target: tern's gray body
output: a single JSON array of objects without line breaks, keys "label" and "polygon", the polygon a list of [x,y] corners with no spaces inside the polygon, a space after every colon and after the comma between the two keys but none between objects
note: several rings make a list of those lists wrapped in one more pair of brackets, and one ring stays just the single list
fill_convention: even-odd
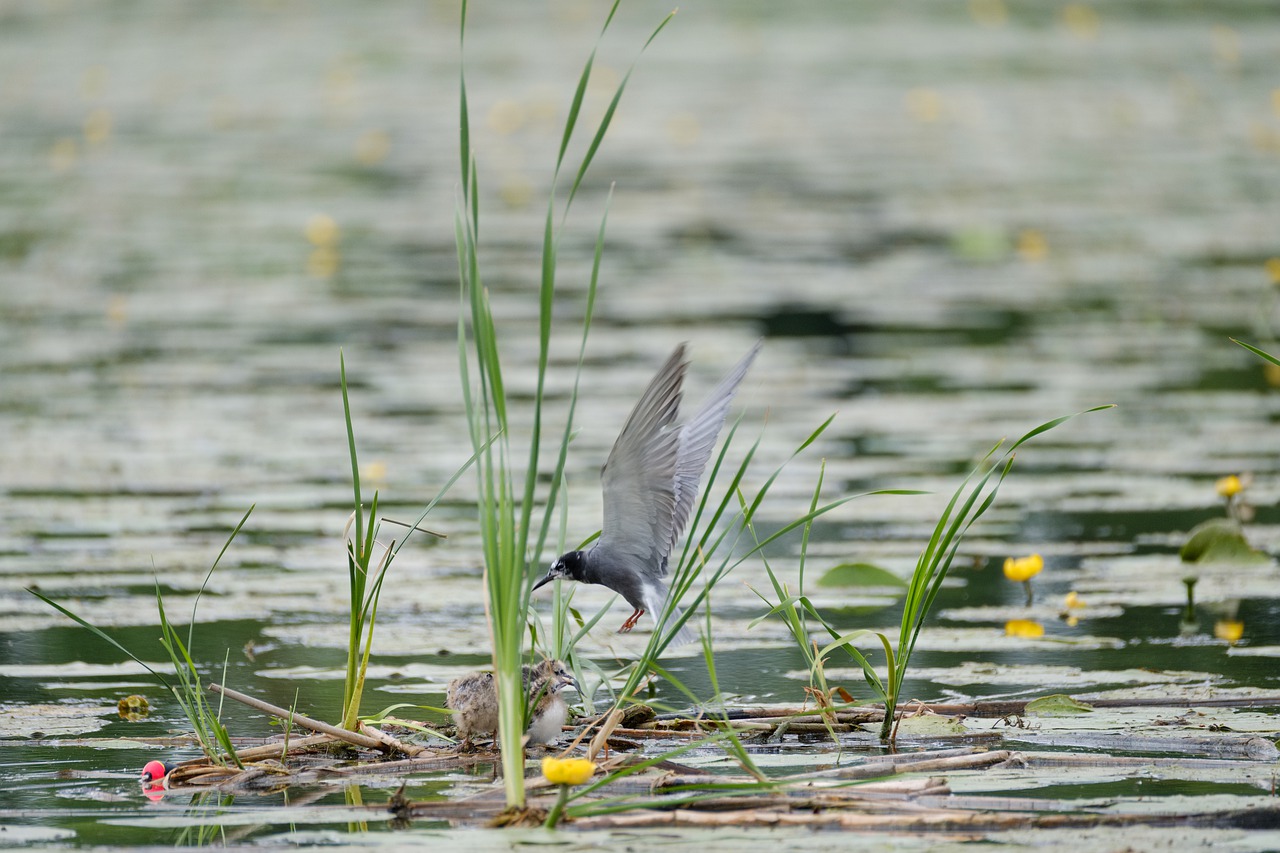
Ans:
[{"label": "tern's gray body", "polygon": [[[569,552],[558,558],[534,588],[561,577],[605,586],[621,594],[634,610],[620,630],[629,631],[645,611],[657,622],[669,590],[662,578],[668,573],[668,558],[685,529],[698,493],[699,483],[738,387],[759,350],[759,342],[721,382],[687,423],[676,425],[687,364],[683,344],[677,348],[651,382],[627,420],[610,453],[602,474],[604,514],[601,535],[589,549]],[[676,636],[676,643],[690,642],[696,636],[685,625]],[[680,616],[676,609],[669,618]]]}]

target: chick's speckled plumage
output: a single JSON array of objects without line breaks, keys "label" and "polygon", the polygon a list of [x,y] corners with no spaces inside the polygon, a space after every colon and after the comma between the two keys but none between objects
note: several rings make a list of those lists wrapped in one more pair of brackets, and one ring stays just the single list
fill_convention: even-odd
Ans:
[{"label": "chick's speckled plumage", "polygon": [[[527,725],[530,743],[546,743],[558,736],[567,718],[568,708],[562,694],[564,687],[577,686],[564,663],[557,660],[545,660],[532,667],[522,667],[522,682],[528,702],[532,704]],[[446,705],[452,711],[463,746],[469,746],[473,735],[497,733],[499,715],[496,683],[492,672],[477,672],[455,678],[447,687]]]}]

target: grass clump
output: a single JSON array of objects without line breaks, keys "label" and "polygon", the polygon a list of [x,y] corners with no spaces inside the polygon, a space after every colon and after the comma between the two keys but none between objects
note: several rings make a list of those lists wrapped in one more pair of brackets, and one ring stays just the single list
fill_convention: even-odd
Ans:
[{"label": "grass clump", "polygon": [[475,454],[453,474],[412,524],[407,524],[405,536],[383,547],[378,542],[381,520],[378,516],[379,497],[376,490],[367,509],[363,504],[358,456],[349,400],[344,358],[340,353],[340,379],[351,469],[354,507],[345,531],[349,585],[348,643],[341,720],[342,727],[352,731],[358,730],[365,677],[371,650],[379,600],[387,572],[398,553],[414,532],[423,532],[443,538],[442,534],[423,529],[420,525],[453,485],[475,461]]},{"label": "grass clump", "polygon": [[179,704],[192,727],[196,739],[202,751],[212,763],[222,766],[232,763],[240,766],[227,730],[221,721],[221,702],[216,710],[210,703],[191,653],[194,643],[194,633],[198,604],[213,572],[253,511],[252,505],[236,525],[204,577],[195,597],[185,641],[177,627],[168,620],[158,581],[156,587],[156,598],[161,630],[159,642],[169,656],[174,670],[174,682],[170,681],[111,636],[62,605],[36,590],[28,588],[29,592],[91,632],[100,639],[115,647],[155,676],[174,697]]},{"label": "grass clump", "polygon": [[[583,358],[598,284],[605,220],[602,216],[581,325],[578,364],[556,461],[545,497],[537,494],[543,434],[545,382],[549,359],[559,240],[564,221],[611,122],[632,72],[623,77],[579,161],[563,204],[557,206],[557,190],[596,58],[594,49],[584,65],[570,106],[554,168],[543,233],[539,293],[539,346],[526,467],[521,477],[512,471],[520,452],[514,447],[499,332],[480,272],[480,215],[478,170],[470,139],[470,119],[465,72],[460,70],[459,133],[461,196],[456,218],[461,300],[458,331],[460,372],[471,440],[475,451],[479,526],[483,545],[486,608],[493,648],[493,665],[499,700],[499,729],[506,800],[510,808],[524,804],[522,739],[525,705],[520,675],[531,582],[527,567],[540,564],[562,481]],[[461,9],[460,42],[465,45],[467,2]],[[600,33],[604,36],[620,5],[613,3]],[[671,16],[658,25],[644,45],[648,45]],[[544,506],[539,518],[534,508]]]},{"label": "grass clump", "polygon": [[[831,694],[822,675],[826,659],[839,649],[861,667],[866,681],[886,708],[880,735],[882,740],[890,740],[902,687],[909,670],[910,660],[926,618],[950,568],[964,534],[988,510],[1013,464],[1016,450],[1027,441],[1077,416],[1067,415],[1039,425],[1008,446],[999,441],[970,472],[952,496],[916,564],[907,588],[896,646],[881,632],[864,629],[841,635],[803,594],[803,576],[799,594],[789,595],[770,568],[769,575],[780,600],[762,619],[777,615],[784,619],[809,663],[811,678],[819,695],[831,706]],[[883,678],[855,641],[867,636],[879,639],[886,661]],[[830,635],[832,641],[821,647],[810,639],[805,618],[810,617]],[[1099,406],[1078,414],[1103,410],[1111,406]],[[801,567],[805,560],[802,542]]]}]

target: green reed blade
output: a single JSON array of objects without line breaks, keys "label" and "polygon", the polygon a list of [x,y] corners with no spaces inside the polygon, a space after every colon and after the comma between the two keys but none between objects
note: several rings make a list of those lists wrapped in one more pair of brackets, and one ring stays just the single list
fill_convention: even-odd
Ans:
[{"label": "green reed blade", "polygon": [[1234,343],[1252,352],[1256,355],[1275,365],[1280,366],[1280,361],[1274,356],[1265,351],[1254,346],[1234,338],[1228,338]]}]

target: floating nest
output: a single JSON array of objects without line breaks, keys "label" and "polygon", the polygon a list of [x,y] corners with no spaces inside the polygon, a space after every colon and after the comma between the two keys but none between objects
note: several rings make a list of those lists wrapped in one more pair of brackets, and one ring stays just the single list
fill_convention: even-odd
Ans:
[{"label": "floating nest", "polygon": [[[1178,809],[1117,813],[1100,804],[1027,797],[956,795],[945,775],[1000,770],[1057,775],[1084,767],[1116,768],[1116,772],[1149,774],[1152,768],[1274,770],[1277,747],[1264,736],[1188,738],[1183,757],[1128,757],[1109,754],[1023,751],[999,748],[1000,734],[953,739],[947,748],[859,755],[839,765],[765,777],[747,761],[737,773],[720,773],[637,754],[648,742],[709,738],[730,727],[740,742],[851,731],[884,720],[881,709],[740,709],[715,717],[688,715],[660,716],[640,706],[611,712],[585,725],[563,752],[587,756],[610,781],[579,796],[561,826],[582,829],[658,827],[781,826],[877,830],[980,833],[1011,829],[1147,826],[1280,828],[1280,805],[1212,809],[1190,814]],[[298,785],[321,784],[490,766],[495,777],[475,795],[416,803],[405,796],[405,784],[385,803],[362,808],[391,813],[395,826],[424,820],[462,826],[534,826],[543,824],[562,790],[537,774],[525,778],[526,804],[517,810],[507,808],[497,752],[492,743],[464,752],[451,745],[435,748],[401,741],[395,735],[366,725],[354,734],[293,714],[294,724],[330,730],[238,750],[235,760],[220,764],[204,759],[178,764],[165,779],[166,788],[234,792],[271,792]],[[916,705],[903,715],[961,714],[996,719],[996,725],[1017,726],[1026,702],[994,702],[959,705]],[[1194,704],[1280,707],[1280,696],[1245,699],[1209,699]],[[1113,707],[1184,704],[1175,700],[1112,700]],[[592,814],[591,805],[607,799],[609,807]],[[222,690],[230,699],[243,696]]]}]

